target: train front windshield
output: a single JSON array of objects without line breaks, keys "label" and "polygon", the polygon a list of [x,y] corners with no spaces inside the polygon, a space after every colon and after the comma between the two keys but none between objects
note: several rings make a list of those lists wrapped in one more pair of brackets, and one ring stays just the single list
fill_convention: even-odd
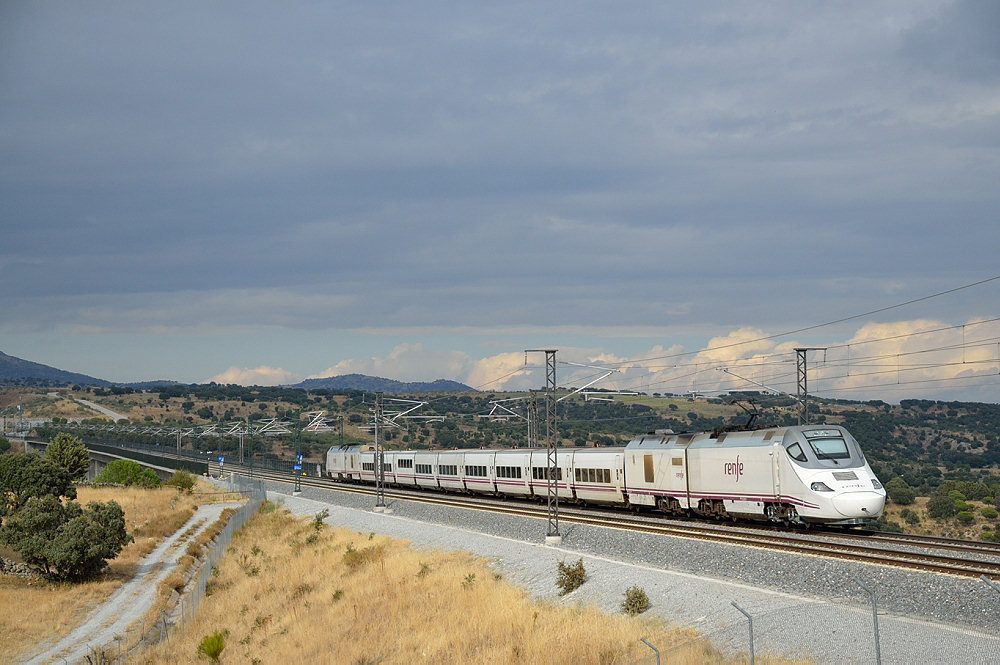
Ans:
[{"label": "train front windshield", "polygon": [[825,438],[809,438],[808,441],[817,458],[821,460],[827,459],[831,460],[850,459],[851,455],[844,439],[839,437]]}]

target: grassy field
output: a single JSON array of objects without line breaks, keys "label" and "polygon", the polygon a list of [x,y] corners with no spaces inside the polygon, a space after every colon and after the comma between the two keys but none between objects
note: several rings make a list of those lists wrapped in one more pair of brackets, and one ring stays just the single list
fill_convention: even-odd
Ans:
[{"label": "grassy field", "polygon": [[[65,635],[93,608],[134,575],[137,562],[154,548],[165,537],[174,532],[191,517],[198,503],[205,501],[208,495],[180,494],[173,488],[146,490],[123,488],[94,488],[80,487],[77,501],[84,505],[91,501],[117,501],[125,513],[127,532],[135,538],[108,567],[98,580],[81,584],[59,584],[41,580],[0,575],[0,628],[0,663],[16,662],[17,657],[41,641]],[[2,550],[4,558],[19,561],[17,553]],[[214,491],[207,483],[201,490]]]},{"label": "grassy field", "polygon": [[[671,663],[732,663],[704,643],[693,630],[671,627],[654,618],[605,615],[593,608],[533,601],[523,590],[506,582],[483,562],[463,553],[422,551],[373,534],[363,535],[295,519],[285,510],[262,511],[236,535],[215,570],[197,617],[162,643],[132,657],[139,663],[198,663],[200,645],[205,638],[219,632],[224,638],[223,663],[340,663],[352,665],[434,663],[548,663],[599,664],[632,663],[653,655],[639,640],[643,636],[663,650],[690,642],[683,654],[671,653]],[[757,653],[757,663],[801,662],[770,658]]]}]

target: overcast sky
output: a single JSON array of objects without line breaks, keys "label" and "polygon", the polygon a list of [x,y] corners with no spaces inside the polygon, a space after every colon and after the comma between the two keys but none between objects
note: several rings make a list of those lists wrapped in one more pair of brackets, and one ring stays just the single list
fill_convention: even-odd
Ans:
[{"label": "overcast sky", "polygon": [[[557,360],[620,368],[597,387],[672,392],[754,387],[718,367],[765,385],[795,392],[794,346],[830,347],[810,354],[810,389],[845,399],[926,397],[1000,402],[1000,279],[1000,136],[1000,2],[414,3],[7,2],[0,3],[0,352],[115,381],[162,379],[272,384],[355,371],[404,380],[453,379],[486,389],[542,387],[545,371],[523,372],[526,348],[558,348]],[[582,384],[594,371],[562,364],[558,381]],[[980,282],[975,286],[828,326],[817,326]]]}]

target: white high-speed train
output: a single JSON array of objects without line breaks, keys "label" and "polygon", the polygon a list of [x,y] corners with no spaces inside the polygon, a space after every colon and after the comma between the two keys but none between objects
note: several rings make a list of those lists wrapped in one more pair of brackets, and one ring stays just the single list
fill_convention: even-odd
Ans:
[{"label": "white high-speed train", "polygon": [[[818,523],[851,526],[874,522],[883,512],[886,494],[852,435],[839,425],[814,425],[722,432],[680,433],[664,430],[638,436],[623,448],[560,448],[557,453],[557,491],[560,501],[629,506],[650,506],[672,515],[692,514],[720,518],[769,520],[789,524]],[[546,449],[386,450],[383,459],[386,485],[515,497],[546,497],[548,492],[547,454]],[[375,446],[331,447],[327,453],[326,472],[331,479],[375,483]]]}]

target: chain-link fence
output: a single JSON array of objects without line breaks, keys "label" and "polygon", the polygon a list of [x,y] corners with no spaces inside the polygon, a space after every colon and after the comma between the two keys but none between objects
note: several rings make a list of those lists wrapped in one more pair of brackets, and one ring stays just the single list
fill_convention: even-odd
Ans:
[{"label": "chain-link fence", "polygon": [[[736,662],[753,663],[770,662],[771,656],[814,663],[949,663],[1000,663],[1000,636],[985,630],[935,627],[925,621],[887,614],[877,609],[834,603],[825,604],[801,603],[755,613],[753,607],[733,602],[732,607],[706,619],[699,638],[670,648],[661,648],[649,643],[649,655],[634,661],[634,665],[660,663],[697,663],[712,659],[712,653],[719,652]],[[989,580],[983,581],[998,588],[996,608],[1000,615],[1000,587]]]},{"label": "chain-link fence", "polygon": [[90,657],[90,662],[111,663],[127,662],[130,655],[167,637],[172,629],[182,626],[195,616],[198,606],[204,598],[207,584],[216,563],[226,550],[234,534],[240,529],[256,514],[267,497],[263,481],[242,476],[229,476],[228,481],[228,491],[241,493],[249,499],[237,512],[231,515],[227,523],[216,536],[199,569],[188,582],[175,607],[170,612],[163,612],[149,625],[142,621],[115,637],[115,641],[101,650],[96,648]]}]

